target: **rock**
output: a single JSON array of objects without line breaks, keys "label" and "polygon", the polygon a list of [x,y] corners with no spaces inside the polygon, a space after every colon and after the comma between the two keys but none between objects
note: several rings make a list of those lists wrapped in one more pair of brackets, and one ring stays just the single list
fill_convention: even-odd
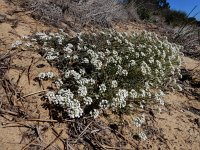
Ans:
[{"label": "rock", "polygon": [[5,14],[2,12],[0,12],[0,23],[4,22],[6,18],[6,14]]},{"label": "rock", "polygon": [[0,12],[0,23],[7,21],[5,20],[12,21],[17,20],[17,17],[14,15],[10,16],[12,15],[8,15],[2,12]]},{"label": "rock", "polygon": [[6,19],[9,21],[13,21],[18,19],[17,18],[15,15],[10,16],[12,15],[6,15]]}]

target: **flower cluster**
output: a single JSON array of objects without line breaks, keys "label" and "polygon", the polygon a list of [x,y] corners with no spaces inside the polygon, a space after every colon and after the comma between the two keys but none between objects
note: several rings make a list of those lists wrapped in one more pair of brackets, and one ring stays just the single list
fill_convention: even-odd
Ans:
[{"label": "flower cluster", "polygon": [[39,80],[49,79],[52,79],[54,76],[53,72],[47,72],[45,73],[41,72],[41,74],[40,72],[38,76]]},{"label": "flower cluster", "polygon": [[[133,118],[133,124],[137,127],[141,127],[143,123],[144,125],[145,121],[145,117],[143,113],[142,115],[135,118]],[[138,135],[141,140],[147,140],[147,137],[145,133],[143,132],[139,132]]]},{"label": "flower cluster", "polygon": [[134,118],[133,120],[133,124],[137,126],[135,127],[141,127],[144,122],[145,122],[145,118],[144,113],[142,116]]},{"label": "flower cluster", "polygon": [[23,44],[22,41],[17,41],[11,45],[12,50],[13,48],[17,48],[18,46]]},{"label": "flower cluster", "polygon": [[[86,114],[92,115],[96,118],[99,114],[101,110],[111,108],[114,112],[130,106],[136,105],[143,100],[154,99],[159,103],[163,104],[162,96],[165,94],[159,90],[168,85],[174,87],[174,88],[179,87],[174,81],[181,76],[179,67],[181,66],[180,51],[181,47],[177,45],[169,43],[166,38],[163,39],[158,37],[155,33],[150,33],[145,31],[141,33],[134,33],[131,35],[127,35],[127,33],[120,33],[112,30],[110,31],[102,32],[90,34],[86,33],[81,33],[71,39],[67,34],[62,31],[58,33],[37,33],[29,38],[31,42],[38,45],[38,50],[51,64],[59,69],[61,74],[61,78],[60,81],[55,81],[59,86],[59,90],[47,93],[48,100],[52,103],[67,108],[69,117],[76,118]],[[47,74],[41,73],[38,77],[42,79],[46,78]],[[138,125],[140,124],[141,120],[137,119]]]},{"label": "flower cluster", "polygon": [[144,141],[147,140],[147,137],[145,133],[144,132],[140,132],[138,135],[140,139]]}]

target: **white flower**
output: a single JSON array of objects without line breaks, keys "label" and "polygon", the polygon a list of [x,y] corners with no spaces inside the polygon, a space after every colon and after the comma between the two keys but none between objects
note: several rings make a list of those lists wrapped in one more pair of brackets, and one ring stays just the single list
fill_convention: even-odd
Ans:
[{"label": "white flower", "polygon": [[69,101],[72,100],[74,96],[74,94],[72,93],[70,89],[64,90],[65,89],[60,89],[58,92],[59,96],[60,94],[61,96],[66,98],[68,102]]},{"label": "white flower", "polygon": [[17,41],[11,45],[11,48],[15,48],[22,44],[22,41]]},{"label": "white flower", "polygon": [[81,78],[81,74],[80,74],[74,70],[69,70],[71,71],[66,71],[65,74],[65,78],[69,78],[71,74],[73,76],[75,80],[79,80]]},{"label": "white flower", "polygon": [[77,47],[77,50],[81,51],[81,48],[79,44]]},{"label": "white flower", "polygon": [[75,80],[79,80],[81,78],[81,74],[80,74],[74,70],[71,70],[70,72],[74,77]]},{"label": "white flower", "polygon": [[59,57],[55,56],[52,56],[48,55],[47,54],[46,59],[50,61],[55,59]]},{"label": "white flower", "polygon": [[122,73],[123,68],[119,65],[117,67],[118,69],[116,73],[117,74],[121,75]]},{"label": "white flower", "polygon": [[159,69],[162,69],[162,65],[160,61],[158,60],[156,60],[156,64],[157,64]]},{"label": "white flower", "polygon": [[84,75],[86,73],[84,68],[83,68],[81,69],[80,69],[79,73],[80,71],[80,74]]},{"label": "white flower", "polygon": [[99,32],[103,35],[107,34],[103,31],[101,31]]},{"label": "white flower", "polygon": [[106,41],[108,45],[111,45],[111,42],[108,40]]},{"label": "white flower", "polygon": [[177,87],[178,91],[182,91],[183,90],[181,86],[179,85],[177,85]]},{"label": "white flower", "polygon": [[34,42],[38,40],[34,38],[32,38],[32,39],[30,40]]},{"label": "white flower", "polygon": [[83,85],[87,84],[91,81],[90,80],[86,78],[82,78],[76,81],[78,84]]},{"label": "white flower", "polygon": [[137,135],[141,138],[140,139],[145,141],[146,139],[147,141],[147,137],[145,133],[143,132],[141,132]]},{"label": "white flower", "polygon": [[125,43],[128,44],[129,44],[129,42],[126,38],[125,40]]},{"label": "white flower", "polygon": [[121,45],[122,41],[122,40],[118,38],[117,40]]},{"label": "white flower", "polygon": [[123,37],[122,33],[119,32],[117,33],[119,37]]},{"label": "white flower", "polygon": [[83,99],[85,104],[87,105],[91,105],[93,101],[91,97],[84,97]]},{"label": "white flower", "polygon": [[41,80],[45,78],[46,77],[46,73],[39,73],[38,78]]},{"label": "white flower", "polygon": [[68,43],[67,47],[72,48],[73,48],[73,45],[70,43]]},{"label": "white flower", "polygon": [[151,72],[151,68],[146,64],[147,63],[143,61],[141,65],[141,71],[144,76],[147,74],[149,74],[150,76]]},{"label": "white flower", "polygon": [[141,97],[145,97],[146,95],[146,91],[144,89],[140,89],[140,95]]},{"label": "white flower", "polygon": [[47,78],[53,78],[54,76],[53,72],[47,72],[46,75]]},{"label": "white flower", "polygon": [[138,58],[140,57],[140,54],[137,52],[135,52],[135,57]]},{"label": "white flower", "polygon": [[164,96],[162,93],[155,93],[154,98],[154,99],[160,103],[162,105],[164,105],[163,95]]},{"label": "white flower", "polygon": [[142,116],[134,118],[133,120],[133,124],[137,126],[135,127],[141,127],[141,126],[145,121],[145,117],[143,113]]},{"label": "white flower", "polygon": [[148,60],[150,64],[153,64],[154,62],[154,58],[152,57],[150,57],[149,60]]},{"label": "white flower", "polygon": [[97,36],[97,34],[96,33],[92,33],[93,36]]},{"label": "white flower", "polygon": [[117,55],[116,60],[121,64],[122,61],[122,57],[118,56]]},{"label": "white flower", "polygon": [[106,100],[102,100],[99,105],[100,108],[105,109],[109,108],[109,102]]},{"label": "white flower", "polygon": [[73,58],[74,60],[78,59],[78,55],[74,55]]},{"label": "white flower", "polygon": [[117,80],[112,80],[111,86],[112,88],[116,88],[118,85],[118,84]]},{"label": "white flower", "polygon": [[142,109],[144,109],[144,105],[140,102],[140,106],[138,106]]},{"label": "white flower", "polygon": [[29,43],[25,43],[25,46],[29,47],[33,45],[32,44],[28,42]]},{"label": "white flower", "polygon": [[51,91],[49,91],[49,93],[48,91],[46,95],[48,99],[51,103],[52,102],[55,101],[56,97],[55,98],[55,93]]},{"label": "white flower", "polygon": [[130,62],[130,66],[135,66],[136,64],[135,60],[131,60]]},{"label": "white flower", "polygon": [[125,89],[119,89],[118,93],[116,95],[122,100],[126,99],[128,96],[128,91]]},{"label": "white flower", "polygon": [[68,47],[64,47],[63,50],[69,54],[70,54],[74,51],[72,49]]},{"label": "white flower", "polygon": [[147,97],[151,98],[152,95],[151,92],[146,92]]},{"label": "white flower", "polygon": [[148,82],[145,82],[145,88],[146,90],[150,89],[150,86]]},{"label": "white flower", "polygon": [[84,86],[80,86],[78,89],[78,94],[81,96],[86,96],[87,94],[87,87]]},{"label": "white flower", "polygon": [[106,90],[107,89],[105,84],[101,84],[99,87],[100,92],[105,92]]},{"label": "white flower", "polygon": [[69,117],[73,119],[74,118],[80,118],[82,116],[83,112],[83,111],[79,106],[78,108],[72,109],[68,109],[68,113]]},{"label": "white flower", "polygon": [[89,63],[89,59],[85,58],[83,59],[83,63]]},{"label": "white flower", "polygon": [[97,118],[99,115],[99,111],[96,109],[92,109],[94,110],[90,111],[90,115],[94,117],[95,118]]},{"label": "white flower", "polygon": [[111,52],[107,49],[106,50],[105,54],[110,55]]},{"label": "white flower", "polygon": [[161,97],[165,96],[164,92],[161,90],[159,90],[159,94]]},{"label": "white flower", "polygon": [[96,94],[95,97],[97,99],[99,99],[100,96]]},{"label": "white flower", "polygon": [[164,106],[165,103],[163,99],[160,99],[160,104]]},{"label": "white flower", "polygon": [[102,59],[104,59],[105,55],[103,52],[98,52],[99,57]]},{"label": "white flower", "polygon": [[94,79],[90,78],[92,79],[89,79],[90,84],[93,85],[96,83]]},{"label": "white flower", "polygon": [[114,50],[113,49],[113,54],[114,56],[118,56],[118,52]]},{"label": "white flower", "polygon": [[112,99],[112,104],[111,105],[113,110],[117,109],[118,108],[124,108],[126,105],[126,99],[128,96],[128,91],[124,89],[119,89],[117,94],[116,95],[117,97]]},{"label": "white flower", "polygon": [[124,108],[126,105],[126,100],[125,99],[121,99],[118,97],[114,98],[112,100],[111,106],[114,111],[118,109],[119,108]]},{"label": "white flower", "polygon": [[92,58],[91,61],[91,63],[95,66],[97,70],[100,70],[102,66],[102,62],[99,60],[95,58]]},{"label": "white flower", "polygon": [[39,79],[42,80],[46,78],[49,79],[53,78],[54,76],[53,72],[49,72],[45,73],[40,73],[38,76]]},{"label": "white flower", "polygon": [[88,48],[85,44],[83,47],[84,50],[88,50]]},{"label": "white flower", "polygon": [[66,71],[65,74],[65,78],[69,78],[71,73],[69,72],[71,71]]},{"label": "white flower", "polygon": [[92,45],[91,44],[92,48],[96,48],[96,45]]},{"label": "white flower", "polygon": [[29,36],[22,36],[22,39],[29,39]]},{"label": "white flower", "polygon": [[107,58],[107,63],[117,63],[117,61],[111,56]]},{"label": "white flower", "polygon": [[139,53],[142,55],[140,56],[144,56],[143,57],[147,55],[143,52]]},{"label": "white flower", "polygon": [[136,91],[133,89],[129,92],[131,98],[134,98],[132,99],[137,98],[137,94],[138,95]]},{"label": "white flower", "polygon": [[56,85],[59,89],[63,84],[63,83],[62,79],[57,79],[55,82]]},{"label": "white flower", "polygon": [[126,76],[128,75],[128,71],[124,69],[123,71],[122,69],[122,73],[125,77]]},{"label": "white flower", "polygon": [[89,49],[88,51],[87,49],[87,53],[94,59],[98,59],[98,54],[93,51],[94,50]]}]

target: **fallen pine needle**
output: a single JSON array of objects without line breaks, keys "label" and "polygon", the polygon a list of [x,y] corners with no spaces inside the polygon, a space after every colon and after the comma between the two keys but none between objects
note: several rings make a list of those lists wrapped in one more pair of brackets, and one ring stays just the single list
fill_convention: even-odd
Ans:
[{"label": "fallen pine needle", "polygon": [[27,95],[21,97],[17,99],[17,100],[31,96],[39,93],[46,92],[46,90],[41,90],[43,91],[39,91],[31,93]]},{"label": "fallen pine needle", "polygon": [[59,122],[56,120],[51,120],[39,119],[28,119],[25,121],[32,121],[45,122]]},{"label": "fallen pine needle", "polygon": [[43,150],[45,150],[49,148],[53,143],[57,141],[62,134],[63,130],[62,130],[55,139],[46,146]]}]

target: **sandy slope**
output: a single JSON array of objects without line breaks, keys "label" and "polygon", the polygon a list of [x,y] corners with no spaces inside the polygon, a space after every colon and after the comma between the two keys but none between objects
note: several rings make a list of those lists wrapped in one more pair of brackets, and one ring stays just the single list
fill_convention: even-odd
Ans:
[{"label": "sandy slope", "polygon": [[[124,119],[129,123],[123,130],[124,136],[130,140],[135,142],[139,150],[140,149],[160,149],[164,150],[168,149],[175,150],[197,150],[200,146],[200,100],[192,96],[185,95],[184,93],[169,93],[166,97],[166,106],[162,108],[161,112],[157,112],[156,108],[145,112],[146,119],[146,123],[143,127],[143,129],[147,134],[148,140],[139,142],[133,139],[131,132],[138,130],[136,128],[131,126],[131,118],[124,115]],[[38,82],[33,81],[40,71],[52,71],[58,75],[58,71],[50,66],[45,60],[43,60],[39,54],[26,50],[18,53],[12,57],[11,64],[16,67],[9,69],[6,75],[12,82],[17,84],[22,92],[26,95],[32,93],[39,92],[43,90],[47,90],[47,87],[51,86],[51,83],[47,82],[42,83],[42,87]],[[1,20],[0,27],[0,50],[3,51],[10,48],[10,44],[20,38],[24,35],[28,35],[36,31],[53,30],[53,28],[45,25],[31,18],[27,12],[23,12],[23,10],[7,4],[2,0],[0,0],[0,16],[4,16],[5,19]],[[13,122],[16,118],[16,117],[8,113],[0,116],[0,150],[16,150],[21,149],[32,140],[23,135],[34,135],[30,129],[31,126],[36,127],[37,131],[42,133],[42,137],[36,138],[36,140],[32,142],[41,141],[43,147],[45,147],[56,137],[50,127],[48,123],[26,122],[21,117],[17,122],[22,122],[29,127],[8,127],[11,125],[20,125]],[[42,107],[43,102],[41,100],[39,94],[35,94],[28,97],[21,103],[16,97],[14,106],[28,111],[32,118],[49,119],[49,112]],[[187,57],[183,57],[186,70],[192,70],[196,73],[194,78],[199,80],[200,67],[196,67],[200,62]],[[125,27],[120,26],[116,26],[117,30],[122,31],[126,30],[131,31],[137,31],[144,28],[140,25],[133,24]],[[54,127],[58,132],[63,130],[62,139],[68,138],[65,124],[54,124]],[[63,147],[62,141],[58,140],[48,149],[56,149],[56,146],[63,150]],[[1,86],[0,91],[2,102],[6,100],[5,92]],[[118,122],[120,118],[111,117],[110,122]],[[42,69],[37,66],[41,64],[45,64]],[[107,125],[108,123],[105,119],[101,118]],[[129,145],[126,146],[131,149],[135,149]],[[44,133],[42,129],[47,128]],[[196,111],[190,108],[195,108]],[[26,69],[30,67],[30,70]],[[195,90],[199,90],[197,87]],[[79,149],[77,146],[75,149]],[[111,136],[111,138],[115,138]]]}]

